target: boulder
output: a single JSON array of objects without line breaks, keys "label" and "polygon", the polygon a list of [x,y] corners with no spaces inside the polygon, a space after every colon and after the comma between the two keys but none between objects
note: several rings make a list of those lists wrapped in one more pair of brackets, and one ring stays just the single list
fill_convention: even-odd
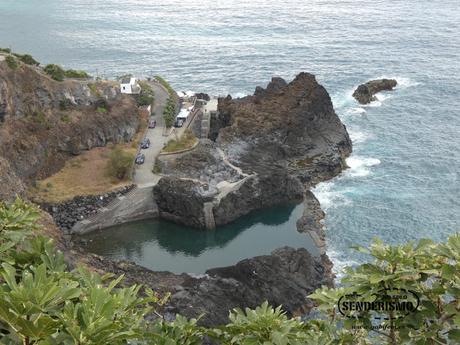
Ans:
[{"label": "boulder", "polygon": [[359,85],[357,89],[354,91],[353,96],[359,103],[363,104],[367,104],[373,101],[377,100],[375,94],[382,91],[389,91],[393,90],[393,88],[397,86],[397,81],[394,79],[380,79],[376,80],[371,80],[364,84]]}]

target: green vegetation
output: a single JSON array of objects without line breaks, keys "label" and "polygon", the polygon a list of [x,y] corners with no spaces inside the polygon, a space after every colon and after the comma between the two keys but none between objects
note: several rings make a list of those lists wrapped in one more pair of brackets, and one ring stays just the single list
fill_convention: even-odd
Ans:
[{"label": "green vegetation", "polygon": [[139,81],[139,84],[141,88],[141,92],[138,98],[138,105],[140,106],[144,106],[153,105],[154,101],[154,92],[150,85],[147,82],[143,81]]},{"label": "green vegetation", "polygon": [[167,101],[167,103],[164,109],[163,113],[163,117],[165,122],[165,127],[170,128],[174,125],[176,117],[177,110],[176,109],[176,103],[172,97],[170,96]]},{"label": "green vegetation", "polygon": [[14,57],[15,56],[22,62],[29,65],[33,65],[38,66],[40,63],[34,59],[31,55],[27,54],[21,54],[13,53]]},{"label": "green vegetation", "polygon": [[65,77],[70,78],[83,79],[87,79],[92,77],[87,73],[86,72],[81,70],[76,70],[70,69],[65,71]]},{"label": "green vegetation", "polygon": [[168,152],[168,153],[172,152],[179,151],[191,148],[196,144],[198,140],[190,129],[186,129],[183,134],[179,140],[169,140],[165,147],[163,148],[162,152]]},{"label": "green vegetation", "polygon": [[107,164],[107,171],[110,176],[119,180],[123,180],[128,178],[133,166],[134,159],[134,155],[123,150],[118,146],[113,148],[110,154],[108,163]]},{"label": "green vegetation", "polygon": [[70,109],[73,105],[71,100],[67,98],[66,98],[59,101],[59,106],[60,110],[66,110]]},{"label": "green vegetation", "polygon": [[[109,274],[101,276],[80,266],[72,270],[68,268],[62,253],[56,249],[51,239],[39,234],[42,230],[39,224],[40,210],[18,199],[10,205],[0,201],[0,344],[40,345],[51,344],[119,345],[126,344],[201,345],[205,336],[222,345],[277,345],[406,344],[423,345],[460,343],[460,235],[453,235],[444,243],[435,243],[429,240],[393,246],[377,241],[368,249],[356,247],[374,261],[347,269],[340,288],[321,288],[309,296],[318,303],[318,308],[322,313],[322,319],[303,321],[299,318],[288,318],[280,307],[274,309],[266,303],[255,309],[231,310],[229,324],[209,329],[198,326],[196,321],[177,316],[175,322],[168,322],[161,318],[147,322],[146,315],[159,314],[157,310],[166,302],[168,296],[158,296],[149,288],[140,286],[122,287],[123,275],[117,278]],[[408,296],[412,290],[418,294],[420,301],[418,310],[398,318],[395,310],[386,311],[378,322],[382,327],[369,332],[375,315],[362,311],[359,318],[346,318],[337,311],[338,299],[355,291],[366,301],[381,300],[389,289],[403,289]]]},{"label": "green vegetation", "polygon": [[165,87],[170,95],[171,96],[175,95],[176,94],[174,90],[166,80],[160,76],[155,76],[155,79],[164,87]]},{"label": "green vegetation", "polygon": [[19,66],[19,64],[15,57],[11,56],[13,55],[10,55],[6,56],[5,60],[9,68],[13,69],[11,70],[16,70]]},{"label": "green vegetation", "polygon": [[96,111],[99,113],[107,113],[107,108],[100,106],[96,108]]},{"label": "green vegetation", "polygon": [[11,53],[11,49],[9,48],[0,48],[0,52],[5,53],[9,53],[7,54]]},{"label": "green vegetation", "polygon": [[52,123],[46,115],[46,114],[40,111],[36,112],[34,112],[31,117],[28,118],[35,123],[40,125],[44,127],[49,130],[53,127],[53,124]]},{"label": "green vegetation", "polygon": [[47,64],[44,69],[45,73],[46,73],[51,76],[51,78],[57,81],[63,81],[65,76],[65,72],[63,68],[61,66],[54,64]]},{"label": "green vegetation", "polygon": [[94,83],[88,83],[88,86],[92,94],[98,97],[101,97],[101,94],[97,87],[98,86]]},{"label": "green vegetation", "polygon": [[78,70],[68,69],[70,70],[64,70],[61,66],[54,64],[49,64],[45,66],[44,71],[49,75],[55,80],[58,81],[63,81],[65,77],[66,78],[70,78],[85,79],[92,77],[84,71]]},{"label": "green vegetation", "polygon": [[62,114],[60,118],[62,122],[66,123],[70,123],[71,121],[71,119],[69,115],[67,114]]}]

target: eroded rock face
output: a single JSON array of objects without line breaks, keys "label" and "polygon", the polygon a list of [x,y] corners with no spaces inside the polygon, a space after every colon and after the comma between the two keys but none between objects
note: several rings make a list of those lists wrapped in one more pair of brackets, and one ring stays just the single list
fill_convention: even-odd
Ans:
[{"label": "eroded rock face", "polygon": [[178,275],[168,272],[154,272],[131,263],[125,262],[114,262],[95,256],[86,256],[87,263],[106,272],[125,275],[126,284],[144,284],[160,292],[171,292],[171,296],[165,308],[164,312],[171,315],[180,314],[190,318],[203,314],[200,323],[206,326],[213,326],[228,323],[228,311],[234,308],[256,307],[266,301],[275,306],[281,305],[290,316],[304,314],[313,306],[306,296],[323,285],[331,286],[333,282],[331,270],[332,265],[327,256],[315,257],[311,256],[307,250],[284,247],[274,251],[269,255],[259,256],[241,261],[233,266],[212,269],[207,271],[205,275],[194,277],[187,274]]},{"label": "eroded rock face", "polygon": [[[219,100],[218,114],[211,119],[210,137],[214,143],[203,140],[194,151],[172,158],[159,158],[159,165],[168,183],[160,183],[153,191],[161,214],[168,214],[167,218],[183,224],[205,227],[206,221],[202,211],[204,203],[212,202],[212,213],[214,225],[226,224],[251,211],[279,204],[301,201],[307,188],[316,183],[336,176],[345,166],[344,160],[351,153],[351,142],[345,128],[335,113],[328,93],[311,74],[301,73],[289,84],[281,78],[273,78],[265,90],[259,86],[253,95],[240,99],[233,99],[229,96]],[[208,193],[206,201],[197,200],[197,187],[204,182],[213,191],[211,200]],[[197,202],[200,216],[190,217],[189,208],[181,205],[189,205],[189,199],[192,194]],[[173,185],[182,185],[180,181],[187,178],[193,179],[178,193],[170,193]]]},{"label": "eroded rock face", "polygon": [[[37,179],[49,176],[62,168],[67,158],[78,154],[83,150],[104,146],[109,142],[117,143],[129,141],[137,132],[140,120],[135,100],[128,96],[119,94],[115,83],[105,82],[90,83],[86,81],[77,81],[69,80],[58,82],[53,80],[36,68],[21,64],[17,70],[11,70],[5,62],[0,62],[0,132],[0,156],[9,163],[8,171],[5,167],[0,171],[0,180],[6,180],[12,176],[20,178],[19,184],[26,184]],[[15,196],[10,192],[1,196],[10,199]],[[106,106],[103,110],[97,108],[102,103]],[[19,195],[24,189],[18,188]]]},{"label": "eroded rock face", "polygon": [[375,94],[382,91],[389,91],[393,90],[393,88],[397,86],[397,81],[393,79],[380,79],[378,80],[373,80],[368,82],[364,84],[359,85],[357,89],[354,91],[353,96],[359,103],[363,104],[367,104],[373,101],[377,100]]}]

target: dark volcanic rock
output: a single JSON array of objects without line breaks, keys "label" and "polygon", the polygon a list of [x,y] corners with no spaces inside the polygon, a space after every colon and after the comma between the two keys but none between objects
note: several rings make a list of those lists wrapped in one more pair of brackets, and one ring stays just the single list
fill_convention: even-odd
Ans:
[{"label": "dark volcanic rock", "polygon": [[[211,118],[210,138],[216,140],[214,145],[202,141],[195,150],[176,158],[159,158],[159,165],[169,182],[155,187],[155,197],[161,214],[183,224],[198,224],[201,228],[212,217],[210,224],[223,225],[252,211],[270,206],[302,200],[305,190],[304,185],[309,186],[337,175],[345,166],[344,160],[351,153],[351,142],[344,126],[335,113],[328,93],[311,74],[301,73],[289,84],[280,78],[274,78],[265,89],[258,86],[254,95],[239,99],[228,97],[219,99],[218,113]],[[213,192],[206,195],[207,201],[199,200],[196,186],[205,182]],[[194,183],[181,184],[180,179],[193,178]],[[173,193],[174,186],[180,186],[180,192]],[[196,202],[196,206],[190,207],[190,197]],[[205,201],[208,205],[207,212],[203,211]],[[196,216],[191,215],[190,210],[198,212]],[[186,211],[182,205],[188,205]]]},{"label": "dark volcanic rock", "polygon": [[160,217],[172,221],[183,224],[200,228],[205,228],[204,203],[211,201],[217,191],[210,188],[208,184],[186,179],[180,179],[172,177],[163,177],[153,189],[154,197],[159,209]]},{"label": "dark volcanic rock", "polygon": [[344,167],[344,158],[351,153],[351,142],[344,126],[334,111],[332,103],[328,93],[316,80],[313,75],[306,73],[301,73],[289,84],[279,78],[274,78],[266,89],[258,88],[253,96],[233,100],[229,97],[219,100],[218,117],[222,125],[216,140],[228,156],[229,160],[242,168],[261,173],[267,173],[275,167],[285,169],[289,166],[290,173],[299,177],[305,174],[306,169],[311,170],[313,166],[326,165],[314,174],[321,175],[323,179],[332,177],[330,172],[337,174]]},{"label": "dark volcanic rock", "polygon": [[160,292],[171,292],[172,295],[164,311],[171,314],[180,314],[190,318],[204,314],[199,323],[208,326],[220,325],[228,322],[228,311],[234,308],[256,307],[266,301],[275,306],[281,305],[290,316],[307,313],[312,305],[306,296],[323,285],[331,286],[333,282],[331,270],[332,265],[327,256],[313,257],[304,249],[295,249],[287,247],[275,250],[269,255],[259,256],[241,261],[233,266],[208,270],[206,275],[195,277],[186,274],[176,275],[169,272],[154,272],[131,263],[125,262],[115,262],[96,256],[89,255],[84,258],[91,266],[102,270],[125,275],[126,284],[143,284]]},{"label": "dark volcanic rock", "polygon": [[368,82],[364,84],[359,85],[357,89],[354,91],[353,96],[359,103],[363,104],[367,104],[371,102],[376,100],[375,94],[382,91],[391,91],[397,85],[397,81],[393,79],[380,79],[378,80],[373,80]]},{"label": "dark volcanic rock", "polygon": [[331,266],[327,257],[315,258],[310,255],[307,250],[285,247],[276,250],[270,255],[259,256],[241,261],[233,266],[212,269],[205,272],[210,276],[199,279],[191,278],[183,282],[183,289],[172,295],[170,310],[192,318],[204,313],[202,323],[208,326],[222,324],[228,322],[228,311],[236,307],[249,307],[253,308],[267,301],[274,306],[282,305],[283,309],[290,315],[299,315],[307,312],[311,306],[306,296],[322,285],[332,285],[330,270]]},{"label": "dark volcanic rock", "polygon": [[108,205],[117,197],[125,194],[132,190],[135,186],[134,185],[130,185],[102,195],[95,195],[77,196],[70,200],[56,204],[42,203],[38,202],[42,208],[48,212],[53,218],[53,219],[60,229],[66,231],[71,229],[77,222],[87,218],[92,215],[97,213],[102,208]]}]

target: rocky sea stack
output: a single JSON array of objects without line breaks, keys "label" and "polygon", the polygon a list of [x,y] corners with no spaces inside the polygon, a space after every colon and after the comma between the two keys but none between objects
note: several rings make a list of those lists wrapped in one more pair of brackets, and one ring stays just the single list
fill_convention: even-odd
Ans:
[{"label": "rocky sea stack", "polygon": [[359,85],[357,89],[354,91],[353,96],[359,103],[363,104],[367,104],[373,101],[377,100],[375,94],[382,91],[389,91],[393,90],[393,88],[397,86],[397,81],[394,79],[380,79],[376,80],[368,81],[367,83]]},{"label": "rocky sea stack", "polygon": [[280,78],[273,78],[266,88],[257,87],[254,95],[239,99],[233,99],[229,96],[219,100],[217,113],[211,117],[211,128],[208,140],[203,139],[195,150],[178,157],[160,157],[158,161],[163,177],[154,189],[154,196],[159,208],[160,216],[183,224],[203,228],[210,228],[228,223],[251,211],[279,204],[302,201],[306,191],[312,185],[336,176],[345,166],[345,158],[351,153],[352,147],[347,131],[335,113],[328,93],[310,73],[300,73],[290,84]]}]

